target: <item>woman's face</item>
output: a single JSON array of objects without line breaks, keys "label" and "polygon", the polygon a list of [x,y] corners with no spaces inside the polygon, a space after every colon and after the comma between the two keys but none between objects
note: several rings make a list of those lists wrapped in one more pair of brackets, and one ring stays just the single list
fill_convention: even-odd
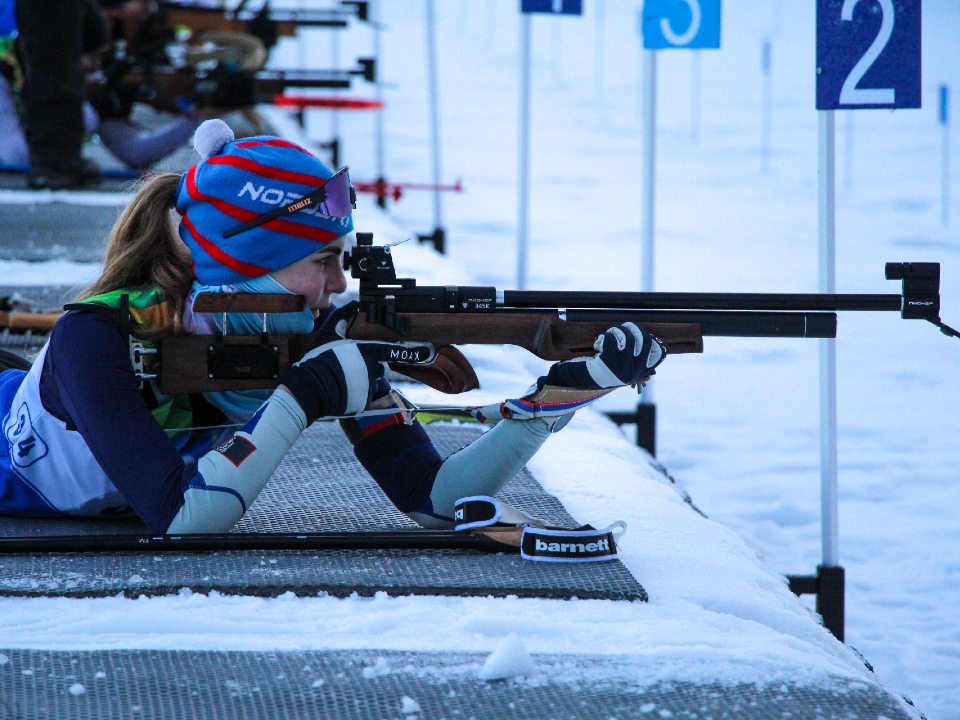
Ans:
[{"label": "woman's face", "polygon": [[273,278],[290,292],[304,296],[308,306],[316,317],[319,310],[328,307],[331,301],[331,296],[345,291],[347,286],[341,260],[345,239],[339,238],[316,252],[290,265],[272,273]]}]

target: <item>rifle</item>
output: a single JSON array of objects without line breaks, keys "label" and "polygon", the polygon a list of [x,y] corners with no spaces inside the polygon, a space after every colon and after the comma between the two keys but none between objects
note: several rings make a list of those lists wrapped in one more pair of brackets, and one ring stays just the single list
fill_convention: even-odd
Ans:
[{"label": "rifle", "polygon": [[[664,342],[669,354],[703,353],[703,336],[823,338],[836,338],[837,311],[900,312],[903,319],[922,319],[934,324],[945,334],[960,338],[960,334],[939,320],[939,263],[886,263],[886,279],[903,281],[901,294],[807,294],[500,291],[493,287],[418,286],[415,279],[397,278],[390,246],[374,246],[372,233],[357,233],[357,245],[344,258],[344,266],[359,283],[360,312],[345,333],[349,339],[395,342],[411,341],[428,342],[440,349],[434,366],[391,364],[392,369],[452,394],[480,386],[468,362],[453,346],[459,344],[513,344],[524,348],[543,359],[557,361],[592,355],[595,337],[613,325],[628,321],[639,322]],[[158,383],[163,394],[276,387],[276,381],[307,349],[311,335],[269,336],[265,331],[259,336],[169,336],[160,341]],[[198,312],[295,312],[305,308],[302,296],[242,294],[200,294],[193,309]]]},{"label": "rifle", "polygon": [[346,28],[350,17],[355,17],[363,23],[369,20],[368,2],[340,2],[344,9],[272,9],[267,2],[258,12],[243,8],[229,13],[223,6],[195,4],[180,2],[161,2],[158,11],[165,13],[167,21],[173,27],[188,26],[194,33],[209,30],[235,32],[246,32],[261,38],[269,49],[279,37],[294,37],[299,27]]},{"label": "rifle", "polygon": [[122,116],[135,101],[144,102],[160,110],[176,113],[181,112],[184,99],[196,107],[217,108],[237,108],[250,107],[263,102],[269,102],[289,88],[350,89],[352,77],[361,76],[368,82],[376,82],[376,67],[374,58],[358,58],[358,68],[341,70],[263,70],[255,72],[232,69],[221,64],[206,72],[190,67],[176,68],[169,66],[145,66],[132,62],[124,64],[117,60],[101,80],[87,80],[85,88],[86,96],[96,105],[110,104],[110,116]]},{"label": "rifle", "polygon": [[185,27],[195,34],[207,31],[222,32],[247,33],[260,39],[268,50],[272,48],[280,37],[294,37],[300,27],[339,29],[347,28],[349,19],[354,17],[361,22],[369,22],[369,3],[364,1],[341,2],[343,8],[311,9],[272,9],[267,2],[258,10],[247,10],[244,3],[230,11],[221,4],[210,4],[166,1],[158,3],[154,11],[146,14],[140,9],[122,8],[104,8],[104,14],[109,20],[124,23],[121,33],[128,42],[134,41],[138,30],[145,24],[172,29]]}]

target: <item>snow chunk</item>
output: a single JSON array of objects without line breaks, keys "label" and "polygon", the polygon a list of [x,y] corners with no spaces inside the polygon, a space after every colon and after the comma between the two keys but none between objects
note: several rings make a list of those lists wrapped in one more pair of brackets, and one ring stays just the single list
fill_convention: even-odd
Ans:
[{"label": "snow chunk", "polygon": [[95,679],[104,679],[107,677],[105,672],[103,671],[99,671],[95,673]]},{"label": "snow chunk", "polygon": [[325,682],[324,679],[320,678],[322,679],[317,679],[312,682],[311,685],[312,688],[318,688],[322,686]]},{"label": "snow chunk", "polygon": [[407,696],[403,696],[401,702],[401,712],[405,715],[422,712],[421,707],[417,701]]},{"label": "snow chunk", "polygon": [[485,662],[479,673],[480,679],[488,681],[505,679],[518,676],[528,677],[533,675],[536,669],[534,662],[521,639],[517,633],[511,633],[504,638]]},{"label": "snow chunk", "polygon": [[363,669],[363,678],[370,679],[386,675],[390,673],[389,665],[386,659],[382,657],[378,657],[373,666],[368,666]]},{"label": "snow chunk", "polygon": [[72,695],[77,696],[84,694],[87,691],[84,685],[80,683],[74,683],[69,687],[69,691]]},{"label": "snow chunk", "polygon": [[4,665],[8,663],[10,660],[8,656],[6,654],[0,653],[0,665]]}]

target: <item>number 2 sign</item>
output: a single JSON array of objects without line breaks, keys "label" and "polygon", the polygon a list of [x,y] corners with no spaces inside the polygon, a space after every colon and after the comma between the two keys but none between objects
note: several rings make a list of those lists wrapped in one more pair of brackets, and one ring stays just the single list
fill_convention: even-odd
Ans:
[{"label": "number 2 sign", "polygon": [[816,106],[817,110],[888,108],[920,108],[921,101],[921,0],[817,0],[817,93]]}]

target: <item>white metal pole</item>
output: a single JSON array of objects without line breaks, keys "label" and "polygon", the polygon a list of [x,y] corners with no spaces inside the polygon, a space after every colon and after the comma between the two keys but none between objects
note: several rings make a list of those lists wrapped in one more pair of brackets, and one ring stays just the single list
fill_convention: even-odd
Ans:
[{"label": "white metal pole", "polygon": [[595,0],[595,16],[594,61],[594,97],[597,101],[602,100],[604,93],[603,89],[604,79],[605,47],[605,0]]},{"label": "white metal pole", "polygon": [[769,169],[772,152],[772,43],[768,40],[764,40],[762,47],[761,67],[763,76],[762,103],[761,112],[762,116],[761,139],[761,148],[762,172],[766,173]]},{"label": "white metal pole", "polygon": [[521,14],[519,126],[518,139],[519,143],[518,210],[517,231],[518,235],[517,248],[517,274],[516,287],[521,290],[526,289],[527,277],[528,228],[529,220],[528,214],[529,196],[530,114],[531,38],[531,19],[529,14]]},{"label": "white metal pole", "polygon": [[554,85],[558,84],[560,79],[561,53],[561,15],[556,15],[550,19],[551,31],[551,69],[552,81]]},{"label": "white metal pole", "polygon": [[[643,109],[642,134],[643,138],[642,155],[642,210],[641,291],[646,292],[653,292],[654,288],[655,201],[656,140],[657,62],[657,51],[644,49],[642,53],[642,87]],[[653,403],[653,385],[651,381],[643,391],[642,402]]]},{"label": "white metal pole", "polygon": [[443,228],[442,215],[441,194],[439,187],[441,180],[441,149],[436,51],[436,40],[434,10],[434,0],[426,0],[427,50],[429,92],[430,92],[430,113],[433,162],[434,203],[434,226],[435,230]]},{"label": "white metal pole", "polygon": [[[383,91],[381,81],[382,74],[381,55],[381,31],[383,15],[383,0],[374,0],[373,7],[374,15],[373,39],[375,64],[378,76],[375,88],[376,99],[382,103],[383,97]],[[379,181],[385,178],[384,139],[384,110],[380,109],[375,112],[375,152],[376,175]]]},{"label": "white metal pole", "polygon": [[942,179],[941,219],[943,227],[947,227],[949,220],[949,203],[950,159],[949,87],[942,84],[939,88],[939,121],[943,128],[942,143]]},{"label": "white metal pole", "polygon": [[[339,69],[340,61],[340,35],[338,29],[331,33],[331,68],[335,70]],[[343,160],[342,146],[339,136],[339,111],[335,109],[330,111],[331,126],[330,124],[332,140],[340,144],[340,159]]]},{"label": "white metal pole", "polygon": [[949,223],[950,161],[950,138],[949,125],[944,123],[943,130],[943,149],[942,172],[942,226],[947,227]]},{"label": "white metal pole", "polygon": [[[820,433],[822,564],[826,566],[839,566],[839,553],[837,466],[837,408],[836,339],[821,339],[819,367],[820,381]],[[830,294],[836,293],[835,250],[835,180],[834,111],[818,111],[818,137],[819,293]]]},{"label": "white metal pole", "polygon": [[701,111],[701,81],[702,59],[700,50],[690,50],[691,64],[691,110],[690,119],[691,139],[693,143],[699,143]]},{"label": "white metal pole", "polygon": [[853,164],[854,142],[854,117],[855,113],[848,110],[845,114],[844,147],[844,159],[843,186],[845,191],[849,191],[852,187]]}]

